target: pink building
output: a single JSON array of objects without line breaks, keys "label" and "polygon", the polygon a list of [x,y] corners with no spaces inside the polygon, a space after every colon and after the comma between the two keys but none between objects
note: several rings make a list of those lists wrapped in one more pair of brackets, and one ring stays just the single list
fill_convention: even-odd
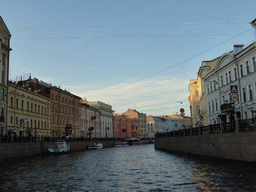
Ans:
[{"label": "pink building", "polygon": [[138,124],[138,119],[134,118],[134,119],[128,117],[124,115],[116,114],[114,114],[113,117],[113,137],[116,138],[126,138],[133,137],[138,138],[139,133]]}]

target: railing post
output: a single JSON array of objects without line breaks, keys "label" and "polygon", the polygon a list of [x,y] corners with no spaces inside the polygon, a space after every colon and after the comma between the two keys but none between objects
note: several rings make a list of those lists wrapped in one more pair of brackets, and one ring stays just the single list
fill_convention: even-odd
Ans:
[{"label": "railing post", "polygon": [[225,125],[222,121],[220,124],[220,132],[221,134],[224,133]]}]

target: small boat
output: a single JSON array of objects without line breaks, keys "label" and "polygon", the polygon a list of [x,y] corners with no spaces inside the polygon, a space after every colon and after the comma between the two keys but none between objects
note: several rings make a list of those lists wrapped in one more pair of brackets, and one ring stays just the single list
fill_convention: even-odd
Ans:
[{"label": "small boat", "polygon": [[103,148],[103,144],[101,143],[94,143],[90,145],[89,144],[88,149],[99,149]]},{"label": "small boat", "polygon": [[135,141],[130,144],[135,145],[140,145],[144,143],[139,141]]},{"label": "small boat", "polygon": [[68,144],[63,140],[59,140],[55,143],[56,144],[48,147],[48,152],[53,153],[57,153],[55,154],[62,153],[69,153],[70,151],[70,144]]},{"label": "small boat", "polygon": [[116,147],[124,147],[129,145],[129,143],[127,142],[118,142],[113,145]]}]

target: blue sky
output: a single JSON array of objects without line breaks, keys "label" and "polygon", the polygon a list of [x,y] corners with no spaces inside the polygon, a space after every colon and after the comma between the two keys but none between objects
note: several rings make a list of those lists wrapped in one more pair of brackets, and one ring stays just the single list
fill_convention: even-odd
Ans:
[{"label": "blue sky", "polygon": [[0,13],[12,35],[11,42],[10,79],[15,80],[20,77],[27,78],[29,75],[67,90],[89,101],[101,101],[111,105],[118,114],[124,112],[129,108],[135,109],[148,115],[167,115],[176,113],[183,107],[187,116],[189,115],[188,88],[189,80],[196,78],[198,70],[203,60],[211,60],[233,49],[233,44],[243,44],[248,45],[255,40],[255,32],[249,23],[256,18],[256,0],[136,0],[48,0],[44,1],[34,0],[1,0]]}]

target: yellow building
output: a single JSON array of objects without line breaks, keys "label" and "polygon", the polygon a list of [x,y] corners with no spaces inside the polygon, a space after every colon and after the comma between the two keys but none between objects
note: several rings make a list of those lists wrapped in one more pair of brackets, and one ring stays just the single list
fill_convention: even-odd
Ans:
[{"label": "yellow building", "polygon": [[1,16],[0,17],[0,78],[0,91],[1,89],[0,104],[1,107],[0,112],[1,112],[0,117],[0,131],[1,135],[5,134],[7,131],[7,99],[8,85],[9,65],[9,54],[11,50],[10,45],[10,41],[11,35]]},{"label": "yellow building", "polygon": [[8,111],[7,128],[9,133],[15,133],[19,136],[29,136],[31,135],[39,138],[42,137],[46,137],[50,136],[50,109],[49,111],[50,105],[50,99],[37,93],[38,92],[33,92],[27,88],[19,86],[15,83],[9,82],[8,93]]},{"label": "yellow building", "polygon": [[189,89],[190,94],[189,98],[191,114],[192,127],[194,127],[201,124],[205,126],[208,125],[207,110],[207,99],[206,95],[207,93],[207,89],[209,89],[212,87],[216,86],[216,82],[212,82],[210,83],[210,87],[207,87],[205,81],[204,82],[204,77],[214,69],[219,59],[219,57],[215,59],[210,61],[203,61],[198,73],[197,79],[190,80]]}]

